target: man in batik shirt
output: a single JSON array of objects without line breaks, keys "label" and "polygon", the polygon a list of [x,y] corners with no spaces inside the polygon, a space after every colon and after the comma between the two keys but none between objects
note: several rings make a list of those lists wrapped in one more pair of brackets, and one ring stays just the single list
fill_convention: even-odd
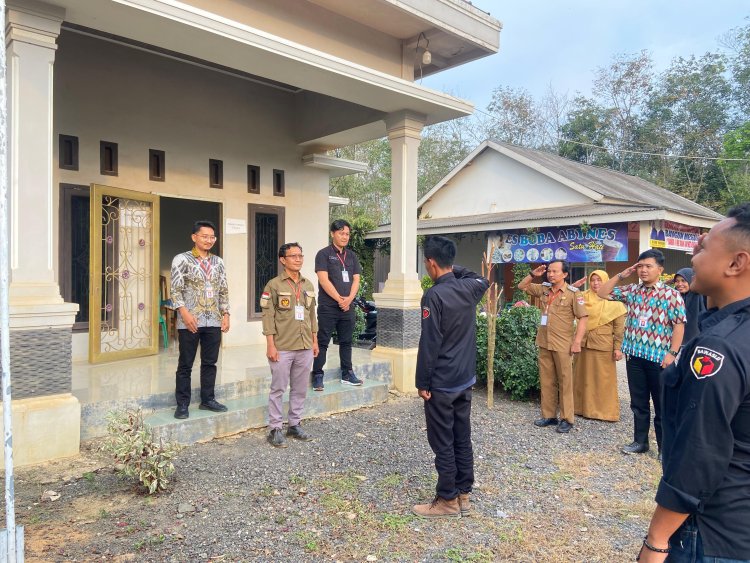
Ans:
[{"label": "man in batik shirt", "polygon": [[176,396],[177,406],[174,416],[179,419],[189,418],[189,406],[191,399],[191,373],[198,346],[201,350],[200,387],[200,409],[221,412],[227,411],[227,407],[216,401],[214,393],[217,360],[223,332],[228,332],[230,325],[227,278],[223,260],[210,252],[216,241],[216,227],[209,221],[197,221],[193,228],[192,240],[194,244],[193,250],[176,255],[171,267],[171,299],[178,314],[177,324],[179,347],[179,356],[176,374]]}]

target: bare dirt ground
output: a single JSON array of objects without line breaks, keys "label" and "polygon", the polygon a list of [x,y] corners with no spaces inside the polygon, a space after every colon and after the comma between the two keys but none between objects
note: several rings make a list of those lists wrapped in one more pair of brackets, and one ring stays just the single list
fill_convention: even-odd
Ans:
[{"label": "bare dirt ground", "polygon": [[624,457],[618,449],[631,439],[632,420],[627,404],[627,393],[621,380],[622,420],[616,424],[578,419],[571,435],[556,434],[553,428],[538,429],[530,423],[539,415],[536,402],[511,402],[500,397],[488,411],[484,391],[475,392],[472,417],[477,479],[472,518],[421,521],[410,514],[412,504],[432,499],[435,480],[432,454],[426,442],[421,399],[393,395],[386,405],[304,422],[305,428],[317,438],[313,443],[291,443],[287,449],[274,449],[266,443],[264,431],[254,431],[185,448],[178,456],[176,478],[166,493],[148,497],[130,481],[120,479],[94,442],[84,445],[80,457],[16,471],[16,518],[26,531],[26,561],[38,561],[514,561],[624,561],[634,559],[654,505],[653,498],[660,472],[654,453]]}]

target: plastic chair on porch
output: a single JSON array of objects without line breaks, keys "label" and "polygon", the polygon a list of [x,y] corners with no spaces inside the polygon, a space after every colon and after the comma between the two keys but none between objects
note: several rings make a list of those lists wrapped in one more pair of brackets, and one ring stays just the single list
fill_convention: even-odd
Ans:
[{"label": "plastic chair on porch", "polygon": [[163,339],[164,349],[167,350],[169,346],[169,334],[166,311],[172,308],[172,302],[170,298],[168,298],[167,291],[166,276],[160,276],[160,291],[159,314],[159,326]]}]

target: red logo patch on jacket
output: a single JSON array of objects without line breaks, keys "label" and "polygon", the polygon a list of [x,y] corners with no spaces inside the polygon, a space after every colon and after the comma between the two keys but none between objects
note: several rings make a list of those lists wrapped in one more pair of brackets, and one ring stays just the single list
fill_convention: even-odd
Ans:
[{"label": "red logo patch on jacket", "polygon": [[721,370],[725,355],[706,347],[697,346],[694,351],[690,363],[692,372],[698,380],[713,376]]},{"label": "red logo patch on jacket", "polygon": [[423,307],[422,312],[422,318],[425,319],[429,318],[430,314],[430,309],[427,307]]}]

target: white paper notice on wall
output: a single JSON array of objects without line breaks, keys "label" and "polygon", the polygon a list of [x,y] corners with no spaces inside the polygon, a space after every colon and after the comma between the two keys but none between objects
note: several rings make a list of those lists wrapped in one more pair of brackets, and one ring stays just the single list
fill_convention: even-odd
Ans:
[{"label": "white paper notice on wall", "polygon": [[225,235],[240,234],[246,234],[247,230],[246,221],[243,219],[235,219],[227,218],[225,221]]}]

